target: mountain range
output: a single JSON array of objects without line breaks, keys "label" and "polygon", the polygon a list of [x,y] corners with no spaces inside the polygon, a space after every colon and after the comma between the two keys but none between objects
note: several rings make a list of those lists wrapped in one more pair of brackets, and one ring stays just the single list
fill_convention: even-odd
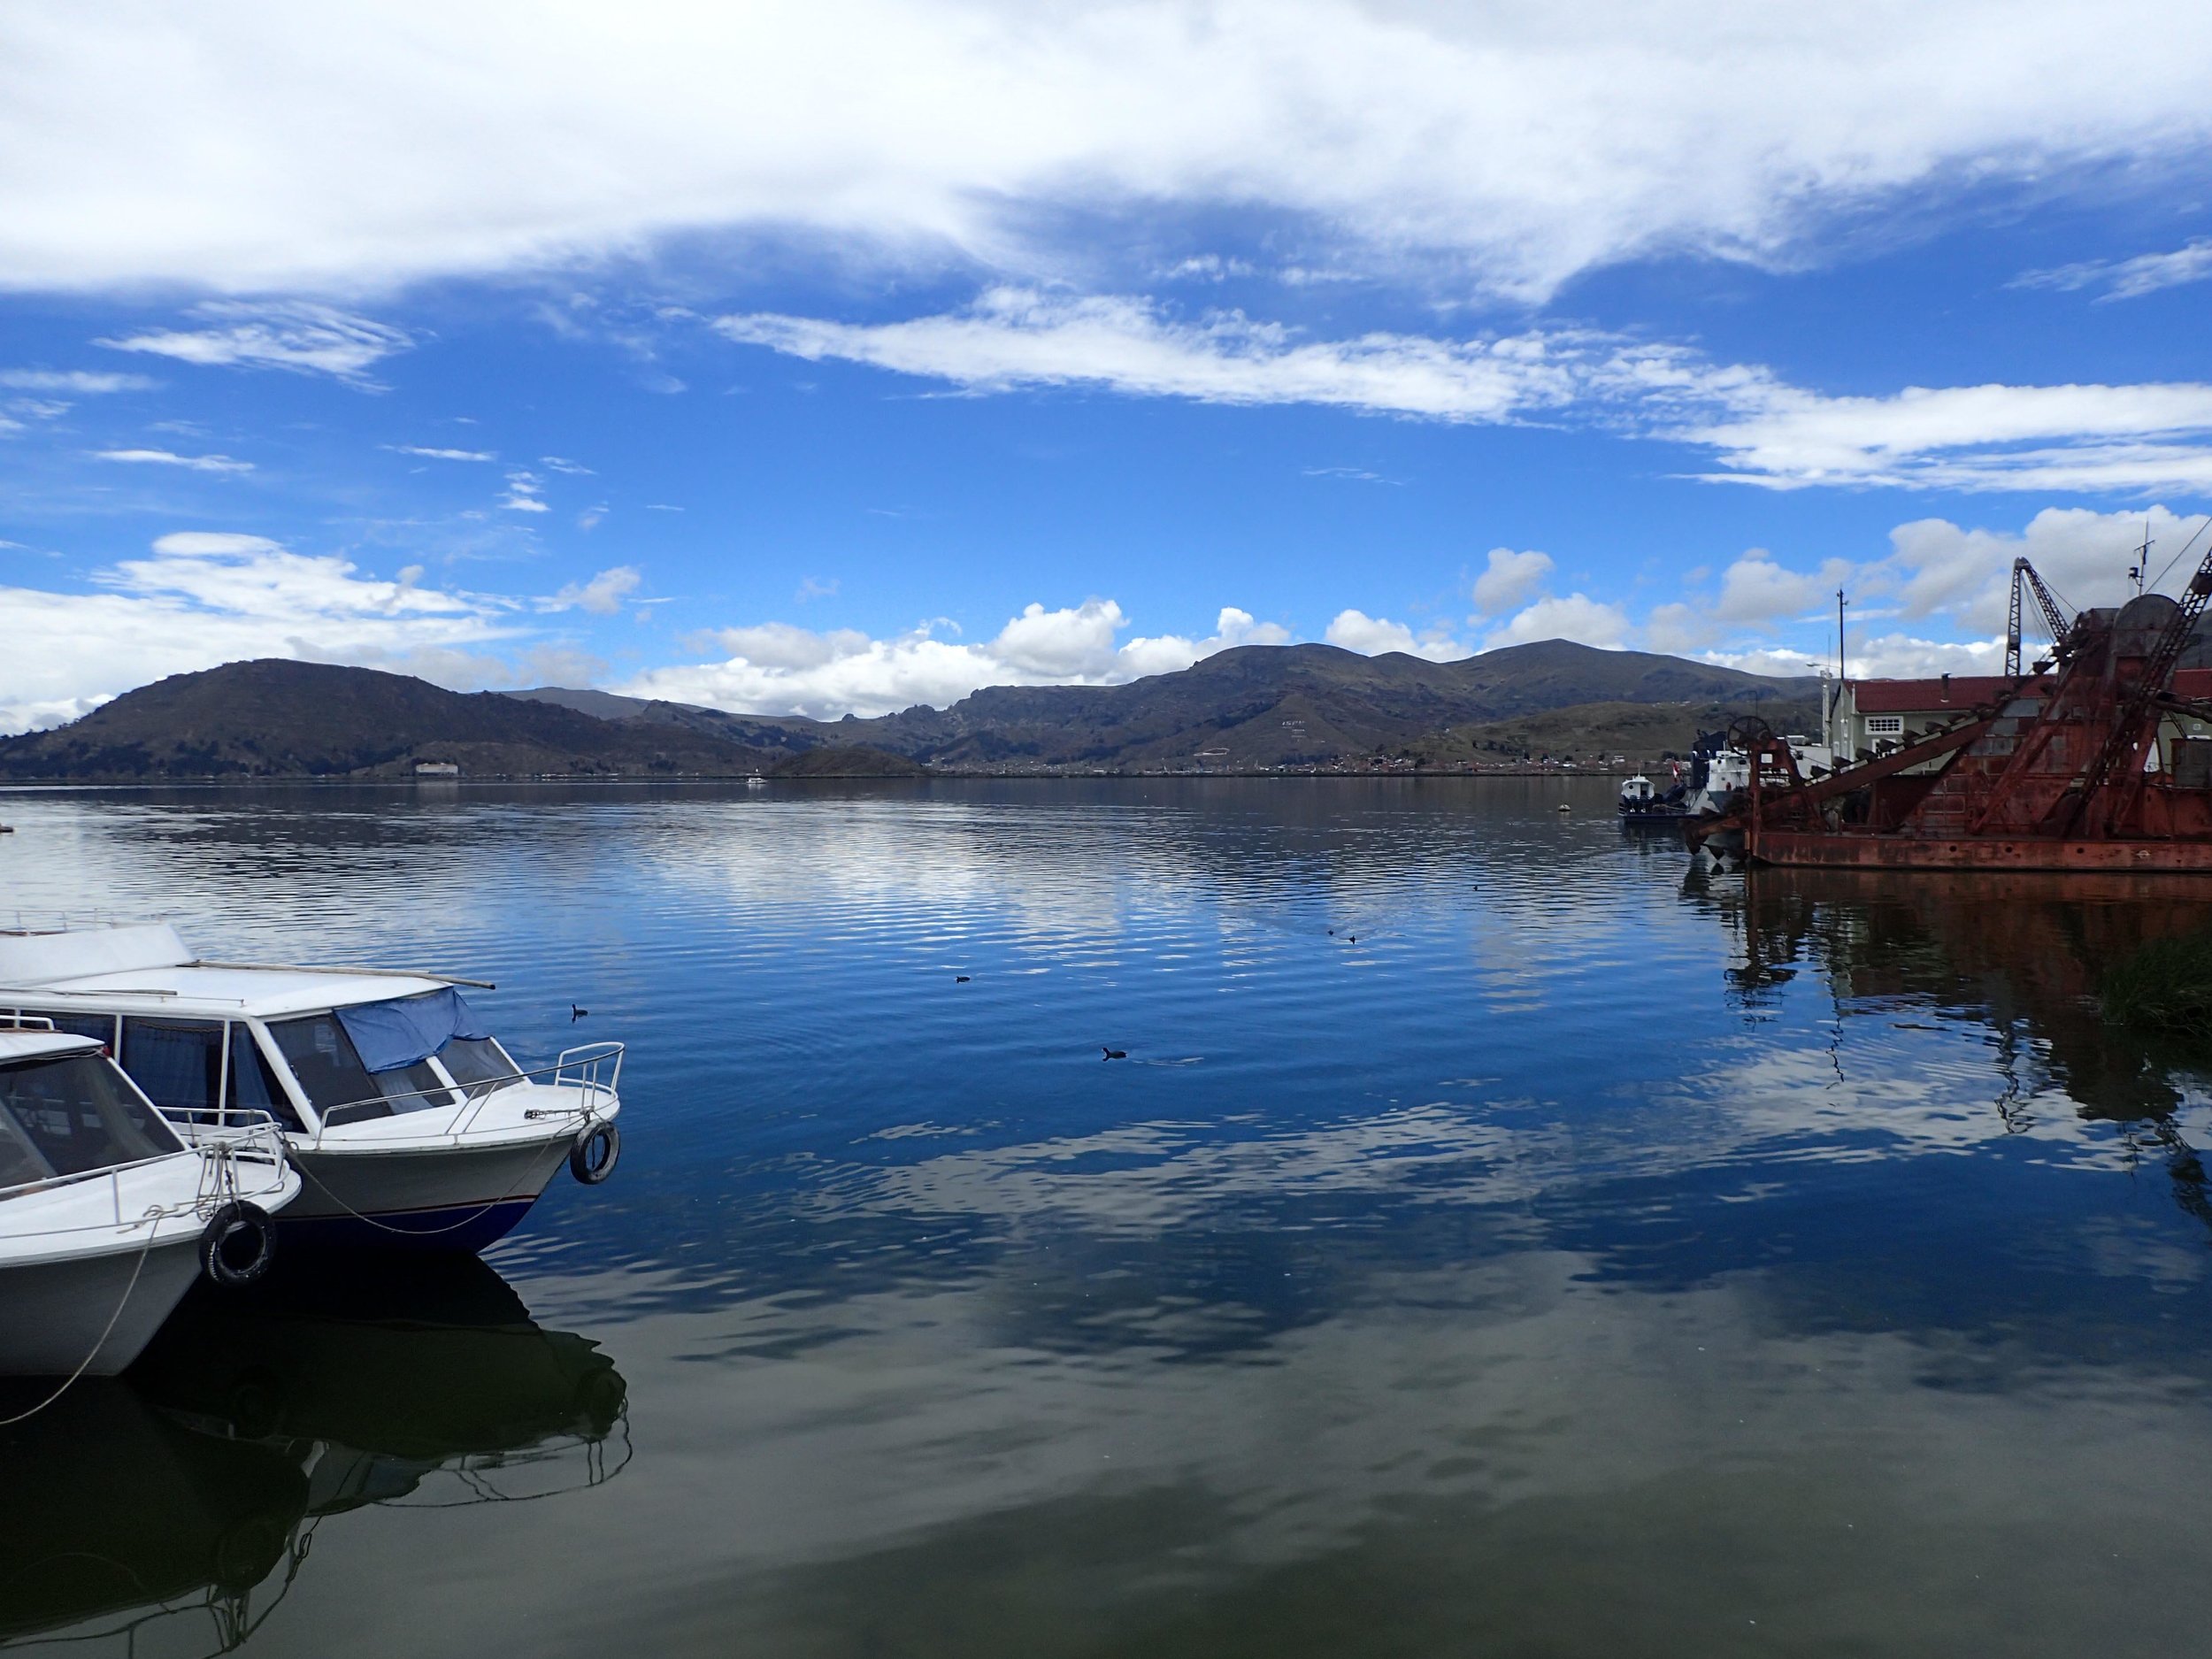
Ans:
[{"label": "mountain range", "polygon": [[874,751],[875,763],[820,756],[797,772],[895,769],[887,756],[941,771],[1307,768],[1394,756],[1434,764],[1517,760],[1527,752],[1658,754],[1742,711],[1762,712],[1777,726],[1809,725],[1816,717],[1816,681],[1765,678],[1684,659],[1551,641],[1439,664],[1401,653],[1368,657],[1320,644],[1236,647],[1184,670],[1110,687],[999,687],[982,689],[942,710],[921,706],[869,719],[754,716],[580,688],[464,695],[380,671],[265,658],[170,678],[126,694],[67,726],[0,740],[0,778],[116,780],[193,777],[383,777],[410,775],[419,762],[450,761],[469,775],[718,776],[768,772],[815,750]]}]

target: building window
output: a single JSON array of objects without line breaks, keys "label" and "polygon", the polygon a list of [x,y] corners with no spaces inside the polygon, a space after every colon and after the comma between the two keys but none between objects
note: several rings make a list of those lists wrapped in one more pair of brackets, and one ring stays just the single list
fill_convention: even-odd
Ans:
[{"label": "building window", "polygon": [[1903,729],[1903,719],[1901,716],[1869,716],[1865,722],[1866,732],[1870,736],[1901,736]]}]

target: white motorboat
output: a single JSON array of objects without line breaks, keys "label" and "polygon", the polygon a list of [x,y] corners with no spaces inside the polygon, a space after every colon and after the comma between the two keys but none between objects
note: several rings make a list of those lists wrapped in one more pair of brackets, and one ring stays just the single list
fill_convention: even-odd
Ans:
[{"label": "white motorboat", "polygon": [[19,1025],[0,1030],[0,1375],[113,1375],[135,1359],[201,1271],[228,1282],[258,1276],[274,1247],[268,1217],[296,1197],[302,1187],[273,1125],[230,1117],[211,1121],[198,1146],[188,1146],[92,1038]]},{"label": "white motorboat", "polygon": [[113,1045],[122,1065],[187,1140],[214,1132],[225,1112],[264,1112],[275,1120],[306,1186],[282,1219],[283,1233],[304,1240],[479,1251],[511,1229],[564,1164],[586,1185],[605,1179],[619,1155],[618,1084],[624,1045],[600,1041],[565,1050],[553,1064],[527,1071],[514,1062],[459,994],[465,981],[427,973],[217,963],[196,958],[168,925],[0,934],[0,1011],[12,1008]]}]

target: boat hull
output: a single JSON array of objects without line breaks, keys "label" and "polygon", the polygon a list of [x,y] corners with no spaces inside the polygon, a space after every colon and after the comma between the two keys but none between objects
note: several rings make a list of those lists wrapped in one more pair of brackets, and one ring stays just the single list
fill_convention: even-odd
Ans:
[{"label": "boat hull", "polygon": [[2212,842],[1983,837],[1955,839],[1763,830],[1747,841],[1750,856],[1760,862],[1781,866],[1913,870],[1991,870],[2212,873]]},{"label": "boat hull", "polygon": [[288,1240],[303,1244],[476,1252],[496,1241],[519,1222],[569,1156],[572,1138],[565,1134],[555,1139],[486,1147],[396,1151],[355,1151],[295,1146],[293,1157],[303,1178],[301,1195],[281,1216],[279,1225]]},{"label": "boat hull", "polygon": [[[92,1255],[0,1267],[0,1376],[68,1376],[98,1347],[86,1370],[92,1376],[115,1376],[134,1361],[180,1302],[199,1271],[196,1235],[190,1234],[142,1250],[138,1246]],[[101,1334],[112,1315],[116,1322],[104,1340]]]}]

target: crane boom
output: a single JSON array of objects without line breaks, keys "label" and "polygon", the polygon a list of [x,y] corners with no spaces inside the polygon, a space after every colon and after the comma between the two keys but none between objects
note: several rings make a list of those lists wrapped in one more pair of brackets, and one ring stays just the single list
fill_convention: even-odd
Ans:
[{"label": "crane boom", "polygon": [[2032,593],[2045,625],[2055,646],[2064,641],[2072,626],[2072,623],[2026,557],[2017,557],[2014,562],[2010,588],[2004,674],[2010,678],[2019,678],[2022,668],[2023,622],[2023,587]]}]

